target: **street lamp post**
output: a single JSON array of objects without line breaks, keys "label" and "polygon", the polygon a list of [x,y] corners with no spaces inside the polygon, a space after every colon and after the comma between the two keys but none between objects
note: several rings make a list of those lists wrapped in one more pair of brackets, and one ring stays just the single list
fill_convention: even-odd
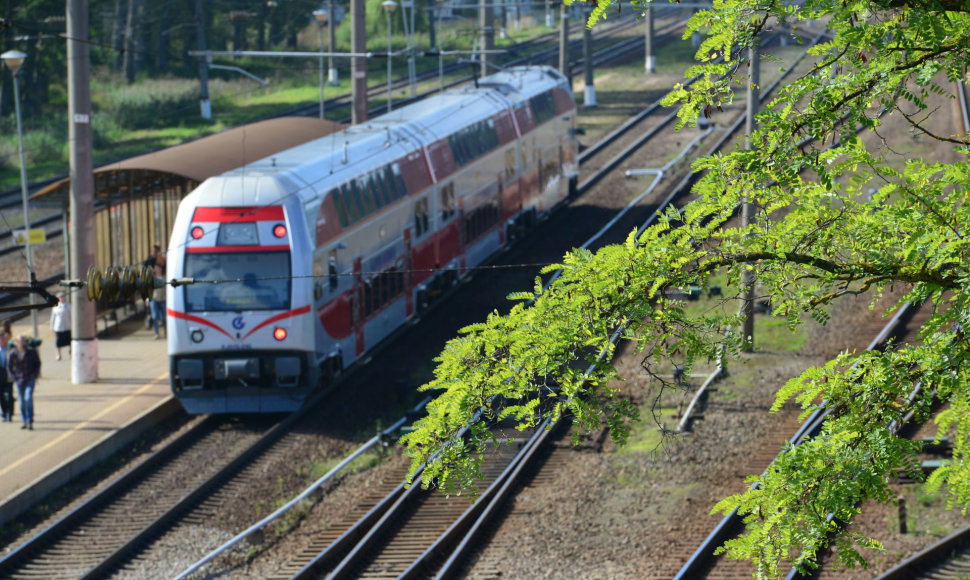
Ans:
[{"label": "street lamp post", "polygon": [[335,24],[336,14],[334,6],[334,0],[329,0],[328,5],[328,10],[330,14],[328,21],[329,45],[328,49],[330,53],[328,67],[328,84],[335,86],[339,85],[338,72],[334,64],[333,54],[335,47]]},{"label": "street lamp post", "polygon": [[[25,251],[30,282],[34,282],[34,273],[32,265],[31,249],[29,232],[30,228],[28,208],[28,191],[23,140],[23,135],[20,106],[18,74],[27,56],[25,53],[16,50],[12,50],[1,54],[0,58],[12,72],[13,78],[15,109],[19,146],[19,155],[21,179],[21,189],[24,218],[25,238]],[[31,309],[31,317],[33,337],[37,338],[38,332],[36,310]],[[33,292],[29,296],[29,302],[32,306],[35,302]]]},{"label": "street lamp post", "polygon": [[328,19],[329,12],[324,9],[317,9],[312,13],[318,24],[319,32],[320,49],[319,68],[320,100],[320,111],[319,116],[322,121],[325,117],[325,109],[324,88],[325,84],[324,69],[324,27]]},{"label": "street lamp post", "polygon": [[391,81],[392,69],[391,54],[392,50],[391,41],[391,19],[397,3],[392,0],[385,0],[382,4],[387,16],[387,105],[388,112],[392,112],[392,92]]}]

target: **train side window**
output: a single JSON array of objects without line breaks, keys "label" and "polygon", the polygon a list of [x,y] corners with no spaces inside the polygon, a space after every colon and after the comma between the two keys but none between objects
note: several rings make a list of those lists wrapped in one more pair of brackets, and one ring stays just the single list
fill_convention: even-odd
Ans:
[{"label": "train side window", "polygon": [[384,201],[373,174],[369,174],[367,181],[367,184],[372,196],[376,206],[378,210],[382,209],[384,205]]},{"label": "train side window", "polygon": [[455,201],[454,182],[451,182],[441,187],[441,196],[442,220],[448,220],[456,214]]},{"label": "train side window", "polygon": [[454,158],[458,167],[464,166],[467,161],[464,148],[460,146],[460,137],[458,133],[453,135],[449,136],[449,141],[452,148]]},{"label": "train side window", "polygon": [[495,124],[494,120],[490,118],[486,122],[486,139],[488,143],[488,149],[491,150],[495,148],[499,145],[499,141]]},{"label": "train side window", "polygon": [[390,191],[388,186],[385,182],[384,176],[380,170],[373,172],[373,178],[374,178],[378,189],[384,201],[385,205],[391,205],[395,200]]},{"label": "train side window", "polygon": [[361,219],[366,218],[367,214],[366,207],[363,202],[362,197],[355,181],[350,181],[349,187],[354,203],[353,205],[356,207]]},{"label": "train side window", "polygon": [[428,198],[426,197],[415,202],[414,220],[415,236],[418,237],[422,235],[429,230],[429,219]]},{"label": "train side window", "polygon": [[342,227],[346,229],[350,224],[346,209],[341,198],[339,190],[336,188],[330,191],[330,195],[333,200],[338,215],[338,219]]},{"label": "train side window", "polygon": [[375,210],[373,199],[367,187],[367,184],[365,178],[361,178],[352,182],[352,185],[356,187],[356,191],[359,192],[360,197],[362,200],[365,213],[365,216],[372,214]]},{"label": "train side window", "polygon": [[349,184],[343,184],[341,187],[341,199],[348,211],[350,217],[351,223],[355,223],[360,220],[361,215],[357,204],[352,200]]},{"label": "train side window", "polygon": [[331,250],[328,257],[328,267],[329,289],[332,291],[336,289],[338,285],[337,250]]},{"label": "train side window", "polygon": [[408,193],[405,182],[398,163],[393,163],[391,166],[392,173],[391,180],[395,185],[400,198],[406,197]]}]

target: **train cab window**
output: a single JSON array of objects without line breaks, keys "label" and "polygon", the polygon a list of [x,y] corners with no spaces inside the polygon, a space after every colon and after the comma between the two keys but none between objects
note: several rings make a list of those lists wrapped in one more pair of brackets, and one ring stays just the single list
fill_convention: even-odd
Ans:
[{"label": "train cab window", "polygon": [[342,197],[338,189],[331,190],[330,195],[336,208],[338,219],[342,227],[345,228],[350,225],[349,217],[343,202]]},{"label": "train cab window", "polygon": [[447,220],[454,216],[456,212],[455,193],[454,181],[441,187],[441,215],[443,221]]},{"label": "train cab window", "polygon": [[328,257],[328,269],[329,289],[332,291],[336,289],[338,285],[338,275],[337,254],[337,250],[331,250]]},{"label": "train cab window", "polygon": [[429,207],[428,198],[426,197],[415,202],[414,219],[415,237],[420,237],[429,230]]}]

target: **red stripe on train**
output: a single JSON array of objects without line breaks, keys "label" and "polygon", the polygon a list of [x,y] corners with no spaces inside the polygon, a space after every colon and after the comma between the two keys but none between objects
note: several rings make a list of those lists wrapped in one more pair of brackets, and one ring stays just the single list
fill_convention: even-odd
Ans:
[{"label": "red stripe on train", "polygon": [[236,207],[199,207],[194,210],[192,222],[244,223],[261,221],[284,220],[283,206],[245,207],[238,206]]},{"label": "red stripe on train", "polygon": [[308,305],[295,309],[288,312],[279,314],[264,321],[250,330],[243,338],[244,339],[248,338],[248,337],[259,329],[267,325],[283,319],[308,313],[310,312],[310,305]]},{"label": "red stripe on train", "polygon": [[274,245],[270,246],[250,245],[240,245],[238,246],[192,246],[186,248],[186,253],[230,253],[235,252],[274,251],[288,251],[291,249],[289,245]]},{"label": "red stripe on train", "polygon": [[[168,316],[202,324],[214,329],[222,333],[232,340],[237,341],[234,337],[222,328],[203,318],[171,309],[167,309]],[[310,312],[310,304],[305,306],[283,313],[274,316],[264,321],[253,328],[241,339],[244,340],[259,329],[269,324],[283,319],[308,313]]]},{"label": "red stripe on train", "polygon": [[218,326],[203,318],[185,313],[179,312],[172,309],[167,309],[167,315],[175,318],[179,318],[205,325],[210,327],[224,334],[230,339],[235,340],[230,334]]}]

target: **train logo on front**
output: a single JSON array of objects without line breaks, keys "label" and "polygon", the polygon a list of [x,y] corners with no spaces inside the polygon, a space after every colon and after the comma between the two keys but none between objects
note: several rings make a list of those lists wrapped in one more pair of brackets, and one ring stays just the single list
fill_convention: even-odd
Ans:
[{"label": "train logo on front", "polygon": [[237,330],[241,330],[245,327],[245,323],[242,316],[238,316],[232,320],[232,324],[233,328]]}]

